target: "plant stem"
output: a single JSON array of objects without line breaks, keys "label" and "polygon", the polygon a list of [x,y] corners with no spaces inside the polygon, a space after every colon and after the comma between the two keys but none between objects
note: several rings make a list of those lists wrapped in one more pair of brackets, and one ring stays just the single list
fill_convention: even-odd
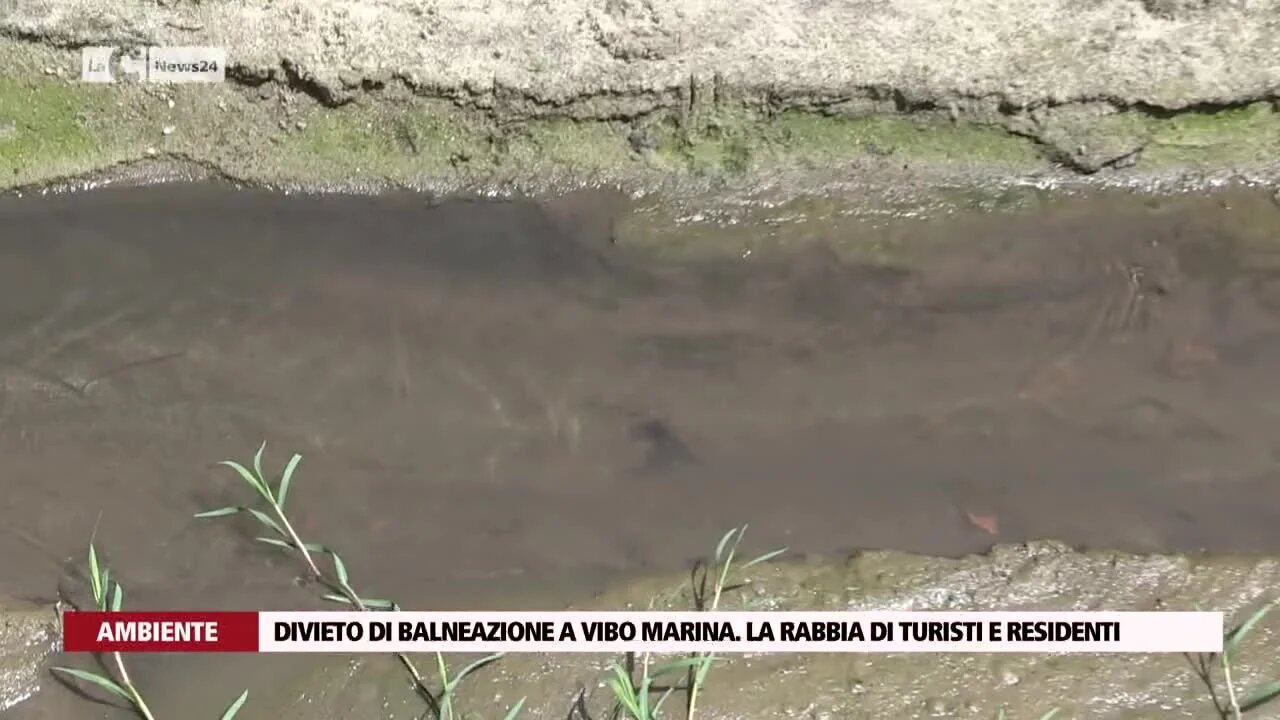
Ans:
[{"label": "plant stem", "polygon": [[[311,554],[294,529],[280,506],[272,502],[272,507],[294,546],[303,558],[314,578],[345,597],[358,611],[365,612],[370,611],[358,595],[344,583],[331,581],[320,571]],[[430,689],[414,664],[406,654],[396,652],[396,656],[411,676],[417,690],[433,702]],[[147,720],[155,720],[149,716]]]},{"label": "plant stem", "polygon": [[440,720],[453,720],[453,714],[452,702],[449,690],[449,681],[446,667],[443,656],[440,652],[436,652],[435,655],[439,674],[443,686],[441,692],[441,701],[439,711]]},{"label": "plant stem", "polygon": [[[342,594],[361,612],[368,612],[368,608],[354,591],[342,583],[334,583],[327,580],[316,568],[305,548],[294,534],[293,536],[298,546],[315,573],[317,578]],[[431,692],[421,674],[409,657],[403,653],[396,653],[397,658],[409,673],[418,691],[430,698]],[[292,536],[293,530],[285,520],[285,527]],[[449,707],[449,715],[451,718],[451,707]]]},{"label": "plant stem", "polygon": [[[314,578],[321,579],[323,576],[311,555],[289,522],[282,509],[277,503],[272,502],[272,507],[288,534],[290,539],[303,557]],[[348,598],[358,603],[359,598]],[[364,606],[360,606],[360,610],[364,610]]]},{"label": "plant stem", "polygon": [[[694,667],[693,669],[693,682],[690,691],[686,717],[689,720],[693,720],[695,717],[699,689],[701,685],[700,673],[697,671],[701,668]],[[704,656],[704,661],[710,661],[711,655]]]},{"label": "plant stem", "polygon": [[136,707],[146,720],[155,720],[154,716],[142,697],[133,684],[130,678],[121,654],[118,652],[113,652],[112,654],[122,681],[125,687],[129,692]]},{"label": "plant stem", "polygon": [[[692,681],[689,690],[689,700],[687,706],[686,720],[694,720],[696,711],[699,690],[706,676],[707,669],[715,656],[714,652],[701,655],[702,664],[690,670]],[[742,538],[745,527],[738,531],[738,536],[730,547],[728,554],[719,570],[719,576],[715,582],[710,611],[716,611],[730,572],[737,544]]]},{"label": "plant stem", "polygon": [[642,683],[640,691],[643,695],[641,707],[644,709],[644,714],[648,716],[642,720],[657,720],[654,716],[654,710],[649,706],[651,683],[649,675],[650,671],[651,654],[647,652],[643,655],[642,662]]},{"label": "plant stem", "polygon": [[397,657],[402,663],[410,674],[419,690],[425,693],[429,693],[429,690],[419,671],[409,658],[403,653],[397,653]]},{"label": "plant stem", "polygon": [[1224,650],[1222,657],[1222,663],[1224,674],[1225,682],[1232,711],[1234,720],[1241,720],[1242,713],[1235,690],[1230,667],[1229,652]]}]

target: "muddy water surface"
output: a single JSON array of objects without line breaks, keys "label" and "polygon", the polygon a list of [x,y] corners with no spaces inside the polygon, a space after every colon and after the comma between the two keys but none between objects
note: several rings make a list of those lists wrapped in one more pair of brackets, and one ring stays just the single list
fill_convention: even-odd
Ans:
[{"label": "muddy water surface", "polygon": [[[294,450],[304,455],[290,503],[303,538],[341,548],[359,589],[416,607],[502,606],[518,590],[552,605],[612,573],[680,567],[728,527],[747,522],[758,543],[820,554],[870,546],[955,556],[1030,537],[1135,551],[1280,552],[1280,383],[1280,211],[1268,195],[1244,190],[1170,199],[1115,196],[1061,200],[1030,213],[804,226],[801,241],[688,264],[651,258],[652,237],[621,202],[590,194],[544,206],[490,202],[427,203],[417,198],[284,197],[209,186],[179,186],[0,201],[0,444],[5,492],[0,497],[0,595],[37,601],[80,590],[68,566],[94,530],[137,607],[304,607],[312,601],[292,562],[252,543],[248,525],[191,519],[201,509],[250,499],[234,475],[211,464],[228,456],[247,460],[265,438],[268,466],[278,468]],[[142,658],[140,678],[159,683],[175,671],[162,659]],[[37,714],[71,701],[56,688],[18,710]]]}]

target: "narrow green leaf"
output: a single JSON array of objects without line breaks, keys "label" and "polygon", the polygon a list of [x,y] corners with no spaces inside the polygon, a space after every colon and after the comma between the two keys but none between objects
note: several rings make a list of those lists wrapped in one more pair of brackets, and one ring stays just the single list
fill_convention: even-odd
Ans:
[{"label": "narrow green leaf", "polygon": [[292,478],[293,474],[301,459],[301,455],[295,453],[290,460],[283,472],[277,493],[277,502],[280,507],[284,506]]},{"label": "narrow green leaf", "polygon": [[283,538],[287,537],[285,532],[275,520],[261,511],[247,507],[243,509],[251,514],[263,524]]},{"label": "narrow green leaf", "polygon": [[661,709],[662,706],[674,692],[676,688],[672,687],[667,689],[664,693],[654,705],[651,711],[652,716],[656,718]]},{"label": "narrow green leaf", "polygon": [[304,547],[311,552],[328,554],[331,552],[324,546],[317,543],[304,543]]},{"label": "narrow green leaf", "polygon": [[256,492],[270,503],[274,503],[274,499],[271,494],[270,488],[257,478],[252,472],[236,461],[222,461],[218,464],[229,467],[236,471],[243,480],[253,488]]},{"label": "narrow green leaf", "polygon": [[246,702],[248,695],[247,689],[224,711],[219,720],[233,720]]},{"label": "narrow green leaf", "polygon": [[291,543],[280,539],[260,536],[253,539],[256,541],[291,550],[295,549]]},{"label": "narrow green leaf", "polygon": [[[632,683],[630,674],[624,668],[616,664],[612,664],[609,670],[614,676],[610,681],[617,681],[621,688],[630,691],[632,688]],[[632,693],[628,692],[629,696]]]},{"label": "narrow green leaf", "polygon": [[528,697],[522,697],[508,712],[504,717],[504,720],[515,720],[521,711]]},{"label": "narrow green leaf", "polygon": [[1242,624],[1236,627],[1226,634],[1224,652],[1234,653],[1240,643],[1252,630],[1274,607],[1276,603],[1273,601],[1263,606],[1256,611]]},{"label": "narrow green leaf", "polygon": [[1052,720],[1059,712],[1061,708],[1053,708],[1041,717],[1040,720]]},{"label": "narrow green leaf", "polygon": [[714,556],[717,563],[720,561],[729,542],[739,533],[739,529],[735,528],[727,532],[721,539],[717,545]]},{"label": "narrow green leaf", "polygon": [[[727,550],[723,560],[720,563],[720,572],[716,581],[717,595],[723,594],[725,588],[728,584],[728,577],[733,568],[733,560],[739,543],[736,540]],[[717,603],[713,601],[712,610],[716,609]]]},{"label": "narrow green leaf", "polygon": [[1006,716],[1003,708],[1000,708],[997,713],[997,717],[996,720],[1005,720]]},{"label": "narrow green leaf", "polygon": [[88,548],[90,571],[92,590],[95,602],[99,607],[103,607],[104,590],[101,583],[101,575],[96,550],[92,541]]},{"label": "narrow green leaf", "polygon": [[232,515],[242,512],[242,508],[234,506],[228,506],[198,513],[193,516],[196,518],[203,519],[221,517]]},{"label": "narrow green leaf", "polygon": [[337,553],[331,552],[330,554],[333,560],[335,568],[335,573],[337,577],[339,584],[345,588],[349,583],[349,576],[345,564]]},{"label": "narrow green leaf", "polygon": [[111,602],[111,611],[120,612],[123,602],[123,587],[117,582],[114,586],[114,591]]},{"label": "narrow green leaf", "polygon": [[638,695],[628,672],[619,666],[615,665],[611,668],[615,676],[609,679],[608,684],[618,702],[626,709],[631,716],[637,720],[649,720],[643,717]]},{"label": "narrow green leaf", "polygon": [[619,705],[625,710],[627,716],[636,720],[646,720],[640,717],[640,710],[637,705],[634,697],[626,694],[626,690],[619,686],[618,681],[612,679],[607,682],[609,687]]},{"label": "narrow green leaf", "polygon": [[1240,703],[1240,708],[1242,712],[1247,712],[1267,703],[1280,696],[1280,681],[1274,681],[1253,692]]},{"label": "narrow green leaf", "polygon": [[448,673],[442,652],[435,652],[438,672],[441,681],[442,691],[445,695],[449,694],[451,684],[448,679]]},{"label": "narrow green leaf", "polygon": [[328,600],[334,602],[350,605],[353,605],[352,601],[348,598],[337,594],[327,593],[322,596],[322,599]]},{"label": "narrow green leaf", "polygon": [[506,653],[495,653],[476,660],[463,668],[456,677],[450,682],[450,686],[456,686],[462,682],[470,673],[501,658]]},{"label": "narrow green leaf", "polygon": [[699,663],[696,667],[694,683],[699,687],[704,686],[712,666],[716,659],[713,654],[708,654],[699,658]]},{"label": "narrow green leaf", "polygon": [[[401,610],[399,605],[392,601],[384,599],[370,599],[360,598],[361,603],[363,604],[366,610],[384,612],[382,611],[392,612]],[[331,593],[323,596],[324,598],[347,604],[352,604],[350,599],[341,595]],[[351,595],[356,595],[353,591]]]},{"label": "narrow green leaf", "polygon": [[58,671],[82,680],[92,683],[125,699],[132,703],[133,699],[126,691],[113,681],[103,676],[93,673],[71,668],[59,667],[55,667],[54,670]]},{"label": "narrow green leaf", "polygon": [[265,476],[262,469],[262,460],[267,442],[264,440],[255,454],[253,461],[253,465],[256,477],[261,481],[265,479]]},{"label": "narrow green leaf", "polygon": [[787,552],[789,548],[783,547],[762,555],[742,565],[741,569],[746,569],[756,565],[770,561]]},{"label": "narrow green leaf", "polygon": [[639,710],[639,716],[644,720],[652,720],[653,716],[650,706],[651,680],[646,678],[639,690],[637,698]]},{"label": "narrow green leaf", "polygon": [[108,601],[111,585],[111,573],[109,567],[102,571],[101,578],[102,598],[96,602],[99,610],[106,611],[108,608]]}]

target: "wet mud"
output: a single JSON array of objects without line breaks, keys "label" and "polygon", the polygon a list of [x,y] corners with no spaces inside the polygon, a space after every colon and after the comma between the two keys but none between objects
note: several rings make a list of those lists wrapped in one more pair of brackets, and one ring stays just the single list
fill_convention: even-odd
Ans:
[{"label": "wet mud", "polygon": [[[716,718],[998,718],[1039,718],[1054,707],[1069,718],[1217,718],[1215,698],[1200,671],[1203,657],[1182,655],[904,654],[778,654],[726,657],[710,674],[698,706]],[[958,610],[1221,609],[1233,623],[1258,607],[1261,588],[1273,588],[1280,579],[1276,561],[1239,558],[1191,559],[1106,552],[1080,553],[1055,542],[996,547],[990,554],[950,561],[883,551],[858,554],[845,561],[792,562],[748,573],[751,584],[728,598],[730,610]],[[466,689],[465,699],[475,707],[492,708],[486,715],[500,718],[502,702],[525,696],[530,717],[563,718],[576,703],[578,717],[609,718],[613,698],[597,683],[616,657],[512,655]],[[583,604],[590,609],[638,608],[687,609],[695,605],[686,577],[649,577],[619,586]],[[1261,622],[1258,633],[1241,645],[1236,672],[1241,688],[1255,688],[1270,682],[1280,658],[1275,646],[1275,622]],[[350,677],[345,694],[390,672],[378,671],[381,659],[370,659]],[[1221,693],[1222,676],[1211,667],[1207,676],[1215,692]],[[669,700],[677,717],[685,699],[679,692]],[[1251,715],[1277,718],[1277,710],[1264,706]]]},{"label": "wet mud", "polygon": [[[1280,410],[1280,210],[1269,193],[1247,189],[1165,198],[1118,194],[1061,199],[1030,212],[806,226],[787,241],[685,262],[654,251],[656,230],[623,199],[589,192],[547,204],[477,201],[428,202],[419,197],[288,197],[200,184],[0,200],[0,438],[6,491],[0,501],[0,594],[41,603],[82,591],[71,570],[93,530],[136,607],[291,608],[315,605],[296,564],[253,543],[248,525],[192,520],[196,511],[247,499],[238,480],[215,461],[248,458],[265,438],[270,468],[303,454],[290,505],[303,538],[340,548],[361,593],[393,597],[407,607],[465,608],[529,597],[553,607],[582,598],[614,575],[679,570],[727,528],[749,522],[756,541],[823,556],[874,547],[954,557],[1033,538],[1128,552],[1273,554],[1280,551],[1280,439],[1275,431]],[[138,658],[138,682],[180,688],[203,675],[211,708],[246,667],[261,679],[296,672],[286,659]],[[83,700],[56,686],[14,709],[18,717],[63,717]],[[686,228],[687,241],[727,247],[716,228]]]}]

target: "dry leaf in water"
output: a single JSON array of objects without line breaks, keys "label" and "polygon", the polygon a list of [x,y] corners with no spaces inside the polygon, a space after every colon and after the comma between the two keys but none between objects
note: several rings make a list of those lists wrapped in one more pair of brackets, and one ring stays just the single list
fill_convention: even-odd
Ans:
[{"label": "dry leaf in water", "polygon": [[993,514],[980,514],[969,511],[966,511],[965,515],[970,524],[990,535],[995,536],[999,535],[999,526],[997,516]]}]

